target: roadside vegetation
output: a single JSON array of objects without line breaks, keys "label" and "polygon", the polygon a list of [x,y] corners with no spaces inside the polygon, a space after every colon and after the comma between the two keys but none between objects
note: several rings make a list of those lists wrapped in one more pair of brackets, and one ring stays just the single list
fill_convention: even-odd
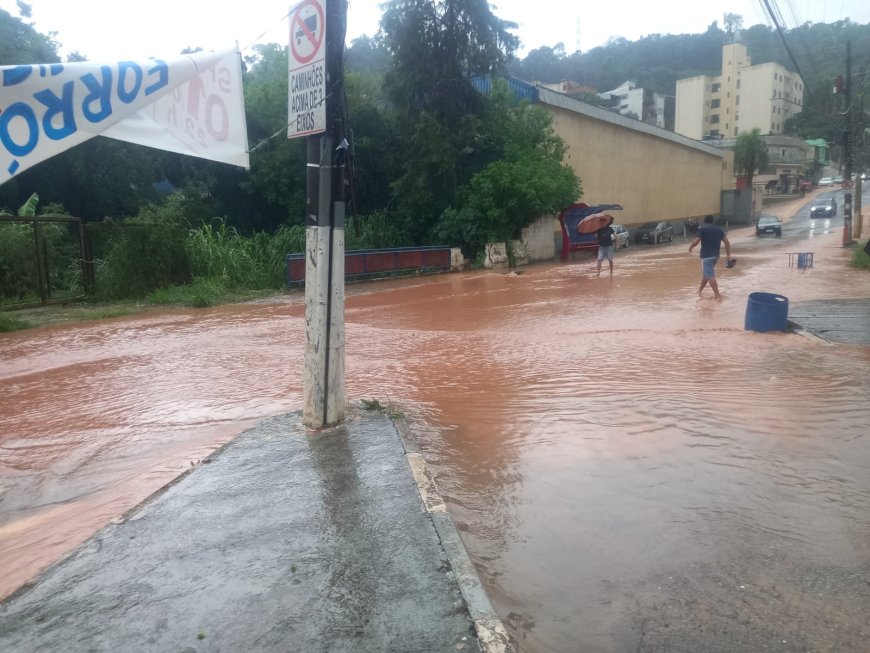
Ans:
[{"label": "roadside vegetation", "polygon": [[850,263],[852,267],[870,269],[870,256],[865,249],[868,241],[860,243],[855,247]]}]

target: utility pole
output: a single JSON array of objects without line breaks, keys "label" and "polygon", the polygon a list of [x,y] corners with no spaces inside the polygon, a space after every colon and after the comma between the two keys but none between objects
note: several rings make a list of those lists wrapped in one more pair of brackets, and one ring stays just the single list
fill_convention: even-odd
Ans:
[{"label": "utility pole", "polygon": [[846,74],[844,82],[845,110],[844,148],[845,162],[845,168],[843,176],[845,190],[844,203],[844,213],[843,246],[848,246],[853,242],[852,233],[852,181],[851,177],[852,171],[851,126],[852,115],[851,96],[851,43],[847,40],[846,47]]},{"label": "utility pole", "polygon": [[854,234],[855,239],[861,239],[863,225],[862,204],[862,188],[863,184],[862,175],[866,168],[865,132],[864,100],[864,92],[862,88],[859,92],[860,99],[858,115],[858,136],[856,140],[856,144],[859,149],[858,163],[856,172],[855,191],[854,214],[856,216]]},{"label": "utility pole", "polygon": [[344,311],[345,204],[344,199],[344,179],[347,145],[343,115],[343,60],[348,0],[303,0],[290,11],[288,138],[305,136],[307,156],[306,183],[306,253],[305,298],[306,308],[303,383],[303,424],[309,428],[321,428],[341,423],[345,414],[344,352],[345,344]]}]

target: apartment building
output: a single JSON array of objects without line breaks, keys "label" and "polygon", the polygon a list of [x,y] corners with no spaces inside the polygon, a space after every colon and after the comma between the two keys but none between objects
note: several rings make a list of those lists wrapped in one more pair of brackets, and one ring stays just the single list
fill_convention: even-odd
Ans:
[{"label": "apartment building", "polygon": [[633,116],[649,124],[666,129],[673,130],[674,118],[674,99],[637,86],[636,81],[628,80],[616,89],[598,94],[599,97],[610,102],[610,109],[624,115]]},{"label": "apartment building", "polygon": [[776,63],[752,65],[745,46],[737,40],[723,45],[721,76],[698,76],[677,81],[676,90],[675,131],[696,140],[737,137],[738,133],[758,128],[762,134],[781,134],[787,119],[801,111],[803,100],[803,85],[799,76]]}]

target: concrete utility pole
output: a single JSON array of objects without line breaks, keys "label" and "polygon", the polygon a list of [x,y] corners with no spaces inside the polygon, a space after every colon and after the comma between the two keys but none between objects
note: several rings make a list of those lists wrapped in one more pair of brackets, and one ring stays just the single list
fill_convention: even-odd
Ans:
[{"label": "concrete utility pole", "polygon": [[862,236],[863,220],[862,209],[862,184],[863,186],[862,174],[866,168],[865,137],[865,129],[864,124],[865,120],[863,103],[864,99],[864,92],[859,90],[860,98],[859,109],[858,114],[859,118],[857,143],[859,150],[858,163],[856,173],[855,190],[854,213],[856,217],[855,223],[854,236],[856,240]]},{"label": "concrete utility pole", "polygon": [[[343,89],[343,58],[347,11],[347,0],[307,0],[301,4],[317,7],[325,5],[325,72],[325,94],[321,100],[325,105],[325,130],[320,134],[307,137],[307,204],[305,297],[306,307],[305,346],[303,382],[303,424],[310,428],[320,428],[340,423],[345,415],[344,352],[345,343],[344,312],[345,205],[344,200],[344,171],[347,148],[342,117]],[[297,19],[302,43],[306,37],[316,45],[318,36],[314,29],[305,29],[315,22]],[[291,23],[291,48],[295,28]]]},{"label": "concrete utility pole", "polygon": [[845,109],[846,127],[844,131],[844,144],[845,168],[843,176],[844,186],[846,190],[844,198],[844,214],[843,247],[853,242],[852,233],[852,181],[851,177],[852,169],[851,127],[852,112],[851,99],[851,43],[847,40],[846,47],[846,74],[843,86],[845,101]]}]

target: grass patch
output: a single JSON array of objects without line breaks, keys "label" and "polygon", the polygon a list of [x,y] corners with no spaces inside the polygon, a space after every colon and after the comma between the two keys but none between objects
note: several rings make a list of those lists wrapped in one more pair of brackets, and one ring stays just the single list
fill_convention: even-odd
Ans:
[{"label": "grass patch", "polygon": [[220,282],[199,278],[188,284],[162,288],[151,293],[147,298],[149,302],[161,305],[176,305],[200,308],[210,307],[216,304],[231,300],[231,295]]},{"label": "grass patch", "polygon": [[30,328],[33,326],[31,323],[16,317],[7,313],[0,313],[0,332],[10,332]]},{"label": "grass patch", "polygon": [[860,243],[855,249],[852,256],[850,264],[852,267],[870,269],[870,255],[868,255],[864,249],[866,242]]},{"label": "grass patch", "polygon": [[119,317],[136,313],[141,310],[141,305],[134,305],[127,304],[123,305],[117,305],[89,307],[78,308],[68,312],[67,317],[71,320],[81,320],[104,319]]},{"label": "grass patch", "polygon": [[386,415],[392,419],[404,419],[405,416],[403,412],[395,408],[391,405],[386,406],[382,404],[376,399],[366,400],[368,399],[362,399],[360,404],[362,409],[368,411],[379,412]]},{"label": "grass patch", "polygon": [[198,278],[188,284],[172,286],[154,291],[146,299],[148,303],[159,305],[171,305],[201,308],[218,305],[258,299],[274,296],[276,291],[269,289],[243,289],[229,288],[219,279]]}]

